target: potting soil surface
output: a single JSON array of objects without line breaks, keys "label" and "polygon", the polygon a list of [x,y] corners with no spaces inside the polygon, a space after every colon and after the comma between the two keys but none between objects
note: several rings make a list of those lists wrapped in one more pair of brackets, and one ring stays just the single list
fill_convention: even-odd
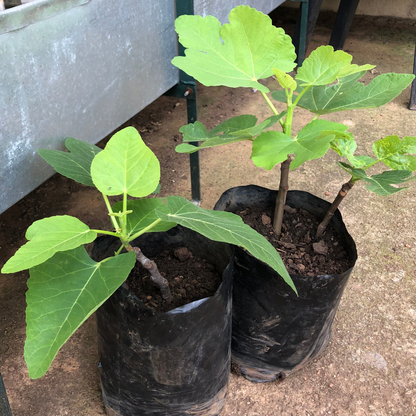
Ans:
[{"label": "potting soil surface", "polygon": [[194,301],[214,295],[222,281],[222,277],[217,271],[214,265],[208,263],[205,259],[195,256],[185,247],[178,247],[177,249],[171,250],[165,250],[153,259],[156,263],[159,271],[168,281],[173,300],[169,303],[164,300],[161,295],[160,289],[151,281],[149,272],[138,264],[132,271],[127,281],[128,288],[147,306],[160,312],[165,312]]},{"label": "potting soil surface", "polygon": [[301,276],[307,276],[334,275],[343,273],[351,267],[348,255],[342,241],[334,229],[329,226],[321,238],[315,238],[316,231],[320,221],[303,209],[297,209],[286,206],[283,219],[281,236],[277,236],[273,229],[272,223],[273,213],[273,206],[266,209],[255,207],[250,207],[236,213],[242,217],[244,222],[266,237],[278,251],[288,271]]},{"label": "potting soil surface", "polygon": [[[333,326],[332,341],[321,357],[281,382],[254,384],[235,374],[231,374],[228,396],[221,416],[305,416],[309,415],[364,416],[415,416],[416,351],[415,260],[416,248],[414,220],[416,216],[415,181],[407,190],[388,197],[380,197],[367,191],[363,184],[357,184],[340,207],[345,222],[358,247],[358,260],[342,298]],[[0,277],[0,369],[14,416],[105,416],[100,388],[95,320],[94,314],[73,335],[57,355],[46,375],[36,381],[29,378],[23,357],[25,334],[25,296],[28,271]],[[52,215],[74,215],[92,228],[112,229],[101,195],[93,189],[56,175],[0,216],[0,234],[1,266],[25,241],[25,231],[33,221]],[[392,72],[412,73],[416,28],[415,21],[397,19],[355,16],[344,50],[354,56],[353,63],[377,65],[362,78],[366,84],[378,74]],[[180,127],[186,123],[186,103],[182,100],[170,97],[161,97],[123,125],[135,126],[161,162],[162,176],[160,197],[175,194],[190,198],[189,156],[175,153],[175,146],[181,142]],[[268,171],[256,168],[250,160],[251,145],[248,141],[205,150],[200,155],[201,167],[202,207],[212,208],[223,192],[233,186],[254,184],[277,190],[279,179],[278,167]],[[400,137],[415,135],[415,112],[408,109],[410,93],[409,87],[392,102],[380,108],[330,114],[321,118],[348,124],[358,143],[358,154],[371,154],[371,143],[388,135],[396,134]],[[210,129],[230,117],[241,114],[256,114],[261,121],[270,116],[270,110],[259,93],[248,89],[198,86],[198,119]],[[330,150],[322,159],[310,161],[290,172],[290,188],[307,191],[328,201],[334,199],[340,187],[350,177],[335,164],[340,158]],[[307,53],[329,41],[335,15],[321,13]],[[273,20],[291,34],[296,20],[296,10],[279,7]],[[311,119],[311,115],[298,108],[294,115],[294,133]],[[276,81],[271,78],[264,83],[274,90]]]}]

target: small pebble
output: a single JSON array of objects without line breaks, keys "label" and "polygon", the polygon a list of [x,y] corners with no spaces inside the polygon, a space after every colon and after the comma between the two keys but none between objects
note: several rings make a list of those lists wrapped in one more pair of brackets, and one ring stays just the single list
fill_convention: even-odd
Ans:
[{"label": "small pebble", "polygon": [[264,214],[263,214],[261,218],[263,225],[270,225],[271,223],[271,218],[268,216]]},{"label": "small pebble", "polygon": [[325,255],[328,253],[328,248],[324,242],[323,240],[320,241],[316,243],[313,243],[313,250],[316,252],[314,253]]},{"label": "small pebble", "polygon": [[192,253],[185,247],[179,247],[174,250],[174,255],[179,261],[183,262],[187,260],[192,257]]},{"label": "small pebble", "polygon": [[326,197],[327,196],[330,196],[331,195],[330,192],[325,192]]}]

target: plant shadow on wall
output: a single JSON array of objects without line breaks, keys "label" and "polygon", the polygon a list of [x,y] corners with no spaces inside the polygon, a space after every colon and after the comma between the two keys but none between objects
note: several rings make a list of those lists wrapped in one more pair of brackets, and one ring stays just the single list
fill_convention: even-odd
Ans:
[{"label": "plant shadow on wall", "polygon": [[[156,157],[133,127],[127,127],[114,135],[108,142],[104,150],[82,141],[70,138],[65,143],[69,152],[40,149],[39,154],[61,174],[85,185],[95,187],[102,195],[114,231],[92,229],[76,218],[67,215],[44,218],[33,223],[26,232],[27,242],[3,266],[2,273],[15,273],[29,268],[30,275],[27,294],[25,358],[30,377],[36,379],[45,374],[59,350],[76,330],[93,312],[97,311],[101,382],[107,412],[112,415],[149,414],[165,414],[180,415],[191,409],[201,415],[218,414],[224,402],[228,383],[230,363],[232,253],[227,243],[241,246],[279,272],[292,289],[296,290],[278,254],[266,239],[244,223],[239,216],[227,212],[205,210],[178,196],[144,198],[157,190],[160,178],[160,165]],[[197,257],[197,284],[202,280],[201,265],[206,263],[214,283],[200,298],[185,297],[183,288],[172,293],[166,276],[175,256],[184,264]],[[149,294],[142,302],[129,288],[134,286],[134,273],[149,286],[156,285],[162,305],[159,310]],[[161,274],[154,260],[149,259],[145,253],[152,257],[167,259],[167,269]],[[98,234],[105,234],[95,242],[92,259],[83,246],[96,240]],[[122,195],[122,200],[111,206],[109,196]],[[164,255],[163,250],[172,250],[172,257]],[[178,272],[182,279],[186,272]]]},{"label": "plant shadow on wall", "polygon": [[[343,291],[357,258],[355,243],[345,228],[338,207],[352,187],[362,180],[368,190],[382,196],[391,195],[404,189],[401,185],[415,178],[412,173],[416,168],[416,138],[391,135],[374,142],[372,155],[356,155],[357,143],[346,125],[319,118],[334,112],[379,107],[391,101],[413,81],[415,75],[390,73],[377,76],[366,86],[361,79],[374,65],[352,65],[352,56],[342,51],[334,51],[331,46],[322,46],[313,51],[293,77],[290,73],[296,66],[294,47],[289,36],[281,29],[273,26],[269,17],[247,6],[239,6],[231,11],[228,24],[221,25],[213,16],[181,16],[176,21],[176,30],[185,49],[185,56],[173,58],[173,64],[207,86],[244,87],[259,90],[271,110],[271,116],[259,123],[255,115],[241,115],[224,121],[208,132],[200,121],[181,127],[184,142],[175,149],[182,153],[191,153],[207,148],[248,140],[252,142],[251,159],[256,166],[270,170],[280,163],[280,182],[278,191],[252,186],[232,188],[224,192],[214,209],[236,212],[249,224],[267,237],[281,254],[300,295],[295,297],[281,285],[279,274],[237,248],[235,258],[232,352],[236,368],[251,381],[268,381],[283,377],[302,367],[325,349],[331,337],[331,326]],[[289,172],[306,162],[324,156],[330,149],[344,159],[337,164],[351,176],[331,204],[306,192],[289,191]],[[292,131],[294,108],[309,110],[312,119],[294,135]],[[270,95],[280,105],[274,105],[269,96],[270,90],[259,81],[274,75],[279,88]],[[370,173],[375,165],[383,165],[387,170]],[[195,146],[190,142],[200,142],[200,146]]]}]

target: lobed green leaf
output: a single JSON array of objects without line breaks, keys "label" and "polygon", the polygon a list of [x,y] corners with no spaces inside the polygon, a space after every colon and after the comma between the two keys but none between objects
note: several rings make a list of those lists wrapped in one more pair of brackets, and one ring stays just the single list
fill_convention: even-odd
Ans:
[{"label": "lobed green leaf", "polygon": [[328,45],[329,46],[320,46],[310,54],[303,63],[302,67],[298,69],[296,80],[303,82],[300,86],[323,86],[331,83],[338,79],[358,73],[364,73],[376,66],[367,64],[362,66],[351,64],[352,56],[341,50],[334,51],[333,47]]},{"label": "lobed green leaf", "polygon": [[366,187],[369,191],[373,192],[381,196],[387,196],[408,188],[404,187],[400,188],[391,185],[398,185],[416,179],[416,176],[412,176],[412,171],[401,170],[385,171],[380,174],[372,175],[371,177],[367,176],[366,171],[362,169],[355,168],[343,162],[338,162],[338,165],[351,174],[354,182],[358,180],[363,180],[367,182]]},{"label": "lobed green leaf", "polygon": [[[397,74],[393,73],[383,74],[376,77],[367,85],[357,81],[363,76],[365,72],[358,72],[340,79],[336,84],[328,86],[324,85],[318,86],[314,86],[307,90],[300,99],[297,105],[319,115],[340,111],[348,110],[374,108],[379,107],[391,101],[397,96],[411,83],[414,78],[414,74]],[[286,101],[281,91],[272,92],[272,97],[278,101]]]},{"label": "lobed green leaf", "polygon": [[296,53],[290,38],[281,28],[276,28],[268,16],[248,6],[238,6],[230,12],[229,23],[222,26],[218,20],[212,16],[205,17],[184,15],[176,19],[175,26],[181,44],[186,48],[184,57],[175,57],[171,62],[176,66],[206,86],[222,85],[230,87],[249,87],[257,89],[263,92],[269,92],[268,88],[259,83],[258,80],[272,76],[274,67],[286,72],[291,71],[295,66]]},{"label": "lobed green leaf", "polygon": [[56,216],[42,219],[35,222],[27,229],[26,236],[29,241],[18,250],[13,257],[10,258],[2,268],[2,273],[12,273],[31,268],[44,262],[53,256],[57,252],[70,250],[93,241],[97,238],[97,233],[93,231],[85,224],[76,218],[64,215],[66,216]]},{"label": "lobed green leaf", "polygon": [[373,144],[373,150],[378,159],[382,161],[387,166],[395,170],[399,170],[416,171],[416,157],[406,154],[409,153],[416,153],[416,137],[412,137],[408,136],[403,138],[402,140],[396,135],[392,135],[377,141]]},{"label": "lobed green leaf", "polygon": [[94,159],[91,166],[91,173],[94,184],[100,192],[106,195],[119,195],[125,193],[133,197],[143,197],[148,195],[155,191],[159,183],[160,177],[160,167],[159,162],[153,152],[148,148],[135,128],[128,127],[114,134],[107,144],[104,150],[97,155]]},{"label": "lobed green leaf", "polygon": [[349,65],[352,59],[352,56],[342,50],[334,51],[333,47],[328,45],[329,46],[321,46],[312,52],[304,61],[302,65],[298,70],[296,77],[296,81],[302,86],[321,85],[326,85],[332,83],[337,79],[340,72],[343,68]]},{"label": "lobed green leaf", "polygon": [[58,253],[44,263],[30,269],[30,278],[28,282],[26,318],[27,326],[25,348],[24,354],[30,376],[33,380],[45,374],[54,358],[61,347],[85,320],[107,300],[128,276],[135,263],[135,256],[133,252],[122,254],[98,263],[90,259],[84,247],[79,247],[72,250]]},{"label": "lobed green leaf", "polygon": [[357,147],[357,144],[352,135],[348,137],[336,137],[330,144],[331,148],[341,156],[346,157],[353,167],[358,168],[363,168],[369,165],[374,164],[375,160],[368,156],[354,156],[354,153]]},{"label": "lobed green leaf", "polygon": [[55,169],[60,174],[88,186],[94,186],[91,176],[90,170],[92,161],[97,154],[103,150],[98,147],[83,141],[72,138],[68,138],[65,142],[65,146],[71,152],[66,152],[49,149],[38,149],[39,155]]},{"label": "lobed green leaf", "polygon": [[157,209],[157,213],[160,218],[165,221],[171,221],[193,230],[214,241],[223,242],[240,246],[244,248],[248,251],[255,257],[270,265],[276,272],[280,274],[287,284],[296,292],[296,289],[276,249],[262,236],[242,221],[241,217],[228,212],[205,210],[178,196],[169,196],[167,199],[167,205],[162,205]]},{"label": "lobed green leaf", "polygon": [[279,163],[285,161],[290,154],[296,154],[291,163],[291,169],[294,169],[309,160],[320,158],[329,150],[330,144],[336,137],[345,138],[350,137],[345,131],[349,128],[342,124],[324,120],[314,120],[306,125],[298,134],[294,139],[284,133],[272,131],[263,133],[253,142],[253,146],[251,158],[256,166],[265,168],[269,170]]},{"label": "lobed green leaf", "polygon": [[177,146],[176,151],[180,153],[192,153],[205,148],[234,143],[239,141],[248,140],[252,140],[263,131],[278,122],[286,113],[284,112],[279,115],[269,117],[261,123],[256,126],[257,118],[252,115],[244,115],[233,117],[219,124],[208,133],[204,125],[198,121],[194,123],[186,125],[180,128],[185,142],[193,142],[200,141],[204,142],[199,147],[186,143]]}]

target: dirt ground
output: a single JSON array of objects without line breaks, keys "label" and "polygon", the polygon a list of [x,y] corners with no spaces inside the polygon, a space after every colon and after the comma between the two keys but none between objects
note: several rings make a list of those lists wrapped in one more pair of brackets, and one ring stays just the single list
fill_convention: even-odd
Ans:
[{"label": "dirt ground", "polygon": [[[357,245],[359,258],[342,300],[333,328],[333,338],[324,355],[282,382],[254,384],[232,373],[226,403],[221,416],[305,416],[310,415],[365,416],[407,416],[416,414],[415,399],[416,340],[415,269],[415,183],[407,190],[384,199],[366,191],[361,184],[354,188],[341,208],[346,224]],[[97,366],[95,318],[91,317],[60,351],[48,373],[41,379],[30,381],[23,358],[25,331],[24,311],[27,271],[12,275],[2,275],[0,279],[0,369],[14,416],[104,416],[105,412],[102,402]],[[93,228],[109,227],[101,196],[91,189],[56,175],[0,216],[0,234],[1,266],[24,241],[25,230],[32,222],[45,216],[64,214],[76,216]],[[162,195],[177,194],[190,198],[190,186],[188,156],[176,154],[174,148],[181,140],[178,130],[186,121],[185,101],[169,97],[161,97],[127,123],[138,128],[146,142],[160,159],[162,168]],[[366,80],[385,72],[412,72],[416,22],[401,20],[356,17],[344,49],[354,56],[354,64],[371,63],[377,65],[375,74],[368,73]],[[211,208],[224,190],[230,187],[252,183],[276,189],[279,176],[278,169],[268,171],[254,167],[249,158],[251,147],[249,143],[238,143],[230,146],[205,150],[201,155],[202,207]],[[415,135],[415,112],[408,110],[409,88],[391,103],[379,109],[343,112],[325,118],[348,124],[355,135],[360,150],[369,152],[373,141],[392,134],[403,136]],[[260,94],[247,90],[216,87],[208,88],[198,87],[198,118],[210,128],[233,115],[253,113],[264,119],[270,113]],[[305,190],[331,201],[340,187],[349,177],[335,165],[336,155],[328,153],[322,160],[308,162],[291,173],[291,188]],[[329,14],[319,21],[309,49],[328,43],[334,15]],[[278,20],[290,34],[293,29],[293,10],[279,9]],[[300,109],[295,116],[295,130],[311,118]]]}]

